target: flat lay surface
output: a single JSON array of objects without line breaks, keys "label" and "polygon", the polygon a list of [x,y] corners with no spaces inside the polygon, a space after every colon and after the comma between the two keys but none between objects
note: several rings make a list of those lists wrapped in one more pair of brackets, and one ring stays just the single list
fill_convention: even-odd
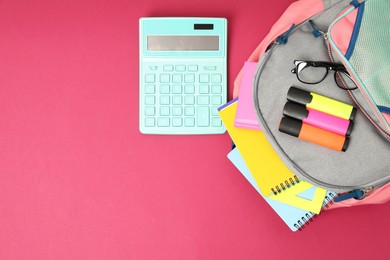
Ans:
[{"label": "flat lay surface", "polygon": [[178,136],[142,135],[139,131],[139,76],[138,18],[155,16],[224,17],[228,22],[228,101],[232,98],[234,79],[248,57],[292,0],[267,1],[238,1],[118,0],[51,1],[0,0],[0,259],[287,259],[384,259],[390,252],[388,244],[390,204],[329,210],[322,214],[300,232],[292,232],[226,157],[232,147],[229,135]]}]

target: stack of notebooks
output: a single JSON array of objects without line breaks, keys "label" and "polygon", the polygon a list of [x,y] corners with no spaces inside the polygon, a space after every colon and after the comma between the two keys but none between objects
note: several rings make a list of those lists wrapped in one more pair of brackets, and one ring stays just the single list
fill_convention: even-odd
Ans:
[{"label": "stack of notebooks", "polygon": [[293,232],[301,229],[331,203],[333,199],[337,194],[315,186],[307,182],[298,179],[283,163],[266,139],[259,126],[253,106],[252,95],[252,80],[254,76],[257,63],[249,62],[245,62],[239,97],[222,106],[218,110],[221,118],[236,147],[228,154],[228,158],[275,211]]}]

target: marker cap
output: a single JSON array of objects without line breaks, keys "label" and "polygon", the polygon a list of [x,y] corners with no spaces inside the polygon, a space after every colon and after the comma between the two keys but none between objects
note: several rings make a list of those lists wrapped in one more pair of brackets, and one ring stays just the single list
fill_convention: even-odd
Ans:
[{"label": "marker cap", "polygon": [[300,133],[302,126],[302,121],[286,117],[283,117],[280,122],[279,127],[279,131],[293,136],[298,137]]},{"label": "marker cap", "polygon": [[283,111],[283,115],[286,116],[301,120],[302,120],[308,117],[309,113],[305,106],[295,103],[291,102],[287,102],[284,107]]},{"label": "marker cap", "polygon": [[287,94],[287,100],[290,101],[298,103],[302,105],[310,104],[313,98],[310,92],[296,88],[297,87],[290,87],[290,88]]}]

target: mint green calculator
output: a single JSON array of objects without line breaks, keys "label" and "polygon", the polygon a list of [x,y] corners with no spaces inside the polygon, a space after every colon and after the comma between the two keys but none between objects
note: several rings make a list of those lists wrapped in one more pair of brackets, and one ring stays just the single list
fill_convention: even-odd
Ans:
[{"label": "mint green calculator", "polygon": [[140,37],[140,105],[139,109],[140,131],[145,134],[218,134],[226,131],[218,115],[217,108],[227,102],[227,23],[225,18],[141,18],[139,22]]}]

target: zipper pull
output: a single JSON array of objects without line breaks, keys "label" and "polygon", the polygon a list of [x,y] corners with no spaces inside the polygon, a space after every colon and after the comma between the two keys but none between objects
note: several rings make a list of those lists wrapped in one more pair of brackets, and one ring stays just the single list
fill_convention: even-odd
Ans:
[{"label": "zipper pull", "polygon": [[364,195],[363,193],[363,198],[369,193],[373,190],[373,186],[368,186],[370,187],[367,187],[363,189],[362,188]]},{"label": "zipper pull", "polygon": [[278,44],[283,44],[283,45],[287,43],[288,39],[289,36],[294,29],[296,25],[293,23],[287,32],[286,32],[279,37],[276,41]]},{"label": "zipper pull", "polygon": [[349,199],[353,198],[358,200],[362,199],[373,189],[372,186],[369,187],[361,189],[356,189],[348,193],[346,193],[335,198],[334,197],[334,202],[340,202]]},{"label": "zipper pull", "polygon": [[312,29],[312,33],[315,38],[317,38],[323,35],[325,34],[315,26],[313,21],[312,20],[308,20],[308,22]]},{"label": "zipper pull", "polygon": [[328,43],[328,39],[329,41],[327,33],[322,33],[322,35],[324,39],[326,42],[327,43]]}]

